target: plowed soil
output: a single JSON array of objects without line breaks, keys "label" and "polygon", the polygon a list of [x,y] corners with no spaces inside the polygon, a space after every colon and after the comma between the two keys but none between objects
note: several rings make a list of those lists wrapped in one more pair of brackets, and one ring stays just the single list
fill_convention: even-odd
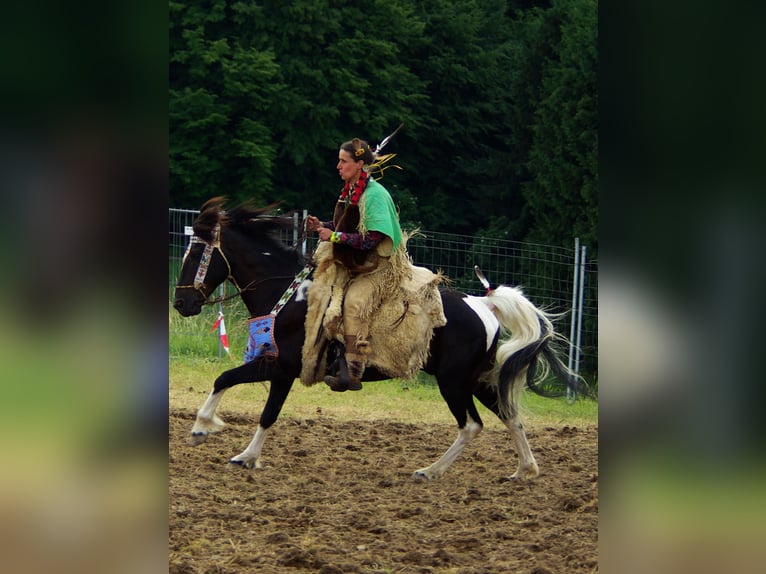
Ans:
[{"label": "plowed soil", "polygon": [[412,471],[430,464],[440,457],[456,437],[457,426],[408,424],[382,421],[341,421],[320,417],[303,420],[281,418],[272,428],[263,448],[264,469],[248,471],[227,461],[245,449],[257,427],[257,418],[220,412],[228,427],[197,448],[186,444],[195,414],[177,409],[170,414],[169,537],[169,571],[174,574],[315,573],[383,573],[483,574],[487,573],[568,574],[597,572],[598,484],[597,427],[545,427],[528,429],[529,440],[542,474],[532,481],[510,481],[517,459],[507,431],[485,429],[440,480],[424,481],[412,479]]}]

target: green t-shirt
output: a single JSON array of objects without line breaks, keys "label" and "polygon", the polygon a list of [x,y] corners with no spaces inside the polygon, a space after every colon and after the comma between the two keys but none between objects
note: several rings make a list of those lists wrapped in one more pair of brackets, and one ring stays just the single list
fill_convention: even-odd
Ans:
[{"label": "green t-shirt", "polygon": [[389,237],[393,243],[393,250],[397,249],[402,239],[402,233],[396,209],[392,199],[388,191],[371,177],[359,202],[360,212],[360,219],[359,232],[377,231]]}]

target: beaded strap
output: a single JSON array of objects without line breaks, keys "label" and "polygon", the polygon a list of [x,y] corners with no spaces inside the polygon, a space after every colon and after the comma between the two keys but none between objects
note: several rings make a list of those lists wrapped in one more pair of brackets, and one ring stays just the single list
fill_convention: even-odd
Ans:
[{"label": "beaded strap", "polygon": [[270,313],[276,316],[287,303],[303,281],[304,281],[313,269],[313,263],[308,263],[295,277],[289,287],[281,297]]},{"label": "beaded strap", "polygon": [[187,247],[187,253],[190,248],[192,243],[197,242],[205,243],[205,245],[194,281],[194,285],[195,289],[199,289],[203,285],[211,259],[212,254],[216,246],[221,245],[219,244],[220,232],[220,224],[216,224],[213,230],[213,241],[209,243],[195,236],[190,237],[189,249]]}]

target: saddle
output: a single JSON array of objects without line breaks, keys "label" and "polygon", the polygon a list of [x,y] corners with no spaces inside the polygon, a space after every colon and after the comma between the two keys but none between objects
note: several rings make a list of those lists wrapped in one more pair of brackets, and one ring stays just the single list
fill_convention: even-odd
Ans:
[{"label": "saddle", "polygon": [[[368,323],[371,351],[367,358],[367,367],[371,366],[387,376],[405,379],[413,377],[427,362],[434,329],[447,324],[438,287],[445,279],[443,275],[412,264],[404,249],[398,249],[391,257],[391,265],[376,273],[376,305],[369,308],[369,317],[362,318]],[[327,242],[319,245],[314,256],[316,267],[312,284],[308,291],[308,307],[305,323],[306,337],[302,351],[302,368],[300,379],[304,385],[309,386],[322,381],[327,369],[328,359],[332,360],[332,341],[344,341],[342,310],[344,290],[351,278],[347,270],[333,260],[331,243]]]}]

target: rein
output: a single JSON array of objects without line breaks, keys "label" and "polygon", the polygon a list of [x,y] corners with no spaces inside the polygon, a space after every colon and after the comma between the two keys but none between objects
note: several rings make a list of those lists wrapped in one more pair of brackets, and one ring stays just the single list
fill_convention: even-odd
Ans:
[{"label": "rein", "polygon": [[[231,295],[225,296],[219,296],[212,299],[207,299],[201,305],[211,305],[219,302],[223,302],[235,298],[245,292],[250,290],[254,290],[256,286],[267,281],[282,279],[287,279],[294,276],[284,275],[286,276],[277,276],[265,278],[257,281],[256,280],[252,281],[242,288],[239,287],[235,284],[237,291]],[[294,291],[289,294],[292,295]]]}]

